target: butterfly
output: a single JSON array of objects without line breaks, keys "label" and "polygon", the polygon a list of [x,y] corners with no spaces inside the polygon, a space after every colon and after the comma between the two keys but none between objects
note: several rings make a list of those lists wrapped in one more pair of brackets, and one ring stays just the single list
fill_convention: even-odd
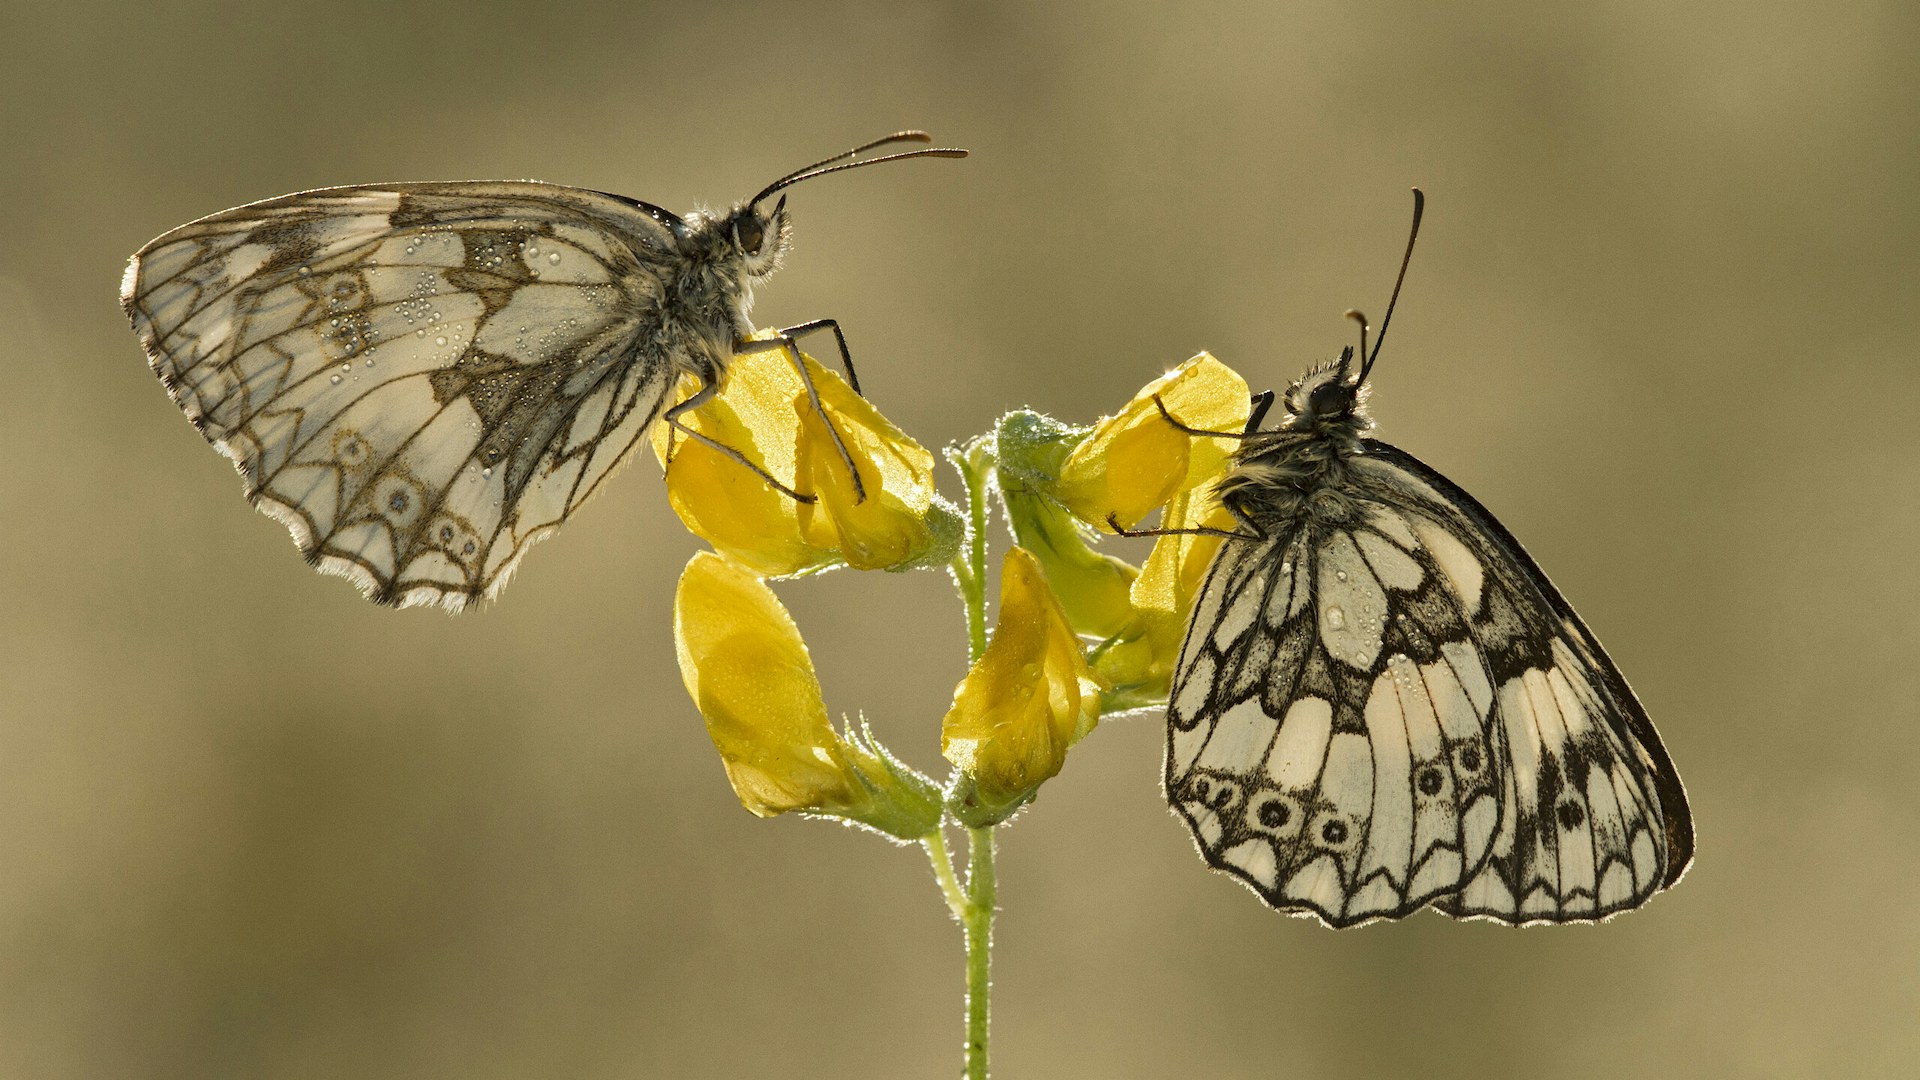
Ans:
[{"label": "butterfly", "polygon": [[[784,193],[770,210],[761,204],[790,185],[829,173],[907,158],[965,156],[964,149],[924,148],[859,159],[880,145],[932,141],[924,132],[893,134],[789,173],[726,212],[694,211],[685,217],[623,196],[536,182],[406,183],[319,189],[240,206],[179,227],[150,242],[131,258],[122,284],[122,303],[164,387],[203,436],[241,471],[248,501],[287,526],[304,557],[321,572],[347,577],[375,602],[400,606],[437,604],[452,611],[498,593],[530,545],[553,531],[591,497],[660,419],[696,441],[713,442],[678,419],[717,394],[736,353],[785,348],[798,364],[796,336],[830,329],[857,390],[844,335],[834,319],[815,320],[757,339],[748,318],[754,285],[778,268],[792,243]],[[728,447],[714,445],[789,496],[811,502]],[[698,388],[672,408],[665,402],[687,376]]]},{"label": "butterfly", "polygon": [[[1222,541],[1195,599],[1169,699],[1164,789],[1209,864],[1236,877],[1272,906],[1338,927],[1402,917],[1429,905],[1447,914],[1523,924],[1597,921],[1639,905],[1680,878],[1693,858],[1693,828],[1684,788],[1644,708],[1584,622],[1506,528],[1473,497],[1410,454],[1371,437],[1367,380],[1387,325],[1368,354],[1365,317],[1360,319],[1363,365],[1352,377],[1353,348],[1289,386],[1277,428],[1258,430],[1274,395],[1260,395],[1216,498],[1237,524]],[[1425,200],[1417,189],[1409,258]]]}]

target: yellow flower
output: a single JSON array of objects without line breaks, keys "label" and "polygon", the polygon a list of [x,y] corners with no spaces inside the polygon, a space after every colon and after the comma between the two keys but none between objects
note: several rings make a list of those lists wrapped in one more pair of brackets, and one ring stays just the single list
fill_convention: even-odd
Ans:
[{"label": "yellow flower", "polygon": [[1017,543],[1032,553],[1040,563],[1075,632],[1104,639],[1124,631],[1134,618],[1129,595],[1140,571],[1128,563],[1092,549],[1087,527],[1062,506],[1038,492],[1004,484],[1001,495]]},{"label": "yellow flower", "polygon": [[[1166,699],[1194,597],[1223,538],[1216,536],[1176,533],[1159,536],[1130,591],[1133,622],[1115,643],[1101,653],[1096,666],[1101,675],[1127,696],[1116,707]],[[1212,499],[1210,484],[1176,494],[1161,516],[1162,529],[1211,528],[1232,531],[1238,523]]]},{"label": "yellow flower", "polygon": [[939,795],[932,783],[894,760],[863,731],[850,739],[833,729],[809,655],[792,618],[764,582],[750,572],[712,553],[700,552],[689,562],[680,580],[675,602],[675,640],[683,681],[701,713],[738,798],[748,810],[761,817],[796,811],[842,817],[909,841],[927,835],[940,819]]},{"label": "yellow flower", "polygon": [[977,444],[982,450],[969,451],[993,462],[996,484],[1015,542],[1036,557],[1076,633],[1105,639],[1123,631],[1133,619],[1128,590],[1139,572],[1134,566],[1093,549],[1094,532],[1053,496],[1061,466],[1070,450],[1088,435],[1087,429],[1073,428],[1038,413],[1019,409],[1002,417],[990,441]]},{"label": "yellow flower", "polygon": [[1087,664],[1080,644],[1033,556],[1016,546],[1003,561],[998,622],[987,648],[955,690],[954,703],[942,724],[942,754],[963,772],[969,787],[954,800],[956,816],[973,827],[999,821],[1023,804],[1044,781],[1060,772],[1068,748],[1095,727],[1099,713],[1100,679]]},{"label": "yellow flower", "polygon": [[709,553],[697,553],[683,572],[675,599],[675,640],[684,683],[704,718],[738,796],[749,811],[765,817],[790,810],[839,808],[852,805],[856,796],[839,738],[833,731],[809,654],[789,614],[759,578]]},{"label": "yellow flower", "polygon": [[811,545],[837,550],[848,565],[858,569],[884,569],[919,561],[934,541],[927,518],[934,505],[933,455],[899,429],[839,377],[806,358],[826,415],[831,417],[860,475],[865,498],[857,498],[853,479],[821,414],[810,407],[803,393],[794,401],[800,422],[796,473],[818,497],[815,504],[796,504],[801,531]]},{"label": "yellow flower", "polygon": [[1208,483],[1222,473],[1236,444],[1232,439],[1197,437],[1171,424],[1155,403],[1156,396],[1172,418],[1188,428],[1237,433],[1243,428],[1249,411],[1249,396],[1244,379],[1204,351],[1144,387],[1119,413],[1103,419],[1069,455],[1059,475],[1054,494],[1078,516],[1101,529],[1107,529],[1110,515],[1128,529],[1179,493]]},{"label": "yellow flower", "polygon": [[[1145,387],[1115,415],[1105,419],[1075,444],[1056,469],[1049,468],[1048,442],[1030,436],[1031,423],[1013,429],[1020,481],[1054,497],[1098,532],[1111,533],[1112,519],[1129,528],[1159,509],[1161,529],[1235,528],[1235,522],[1212,498],[1213,487],[1227,470],[1238,439],[1195,435],[1183,429],[1240,433],[1251,407],[1244,379],[1211,356],[1202,352]],[[1161,535],[1139,572],[1125,574],[1124,616],[1115,611],[1116,572],[1103,573],[1089,559],[1110,557],[1078,553],[1070,541],[1040,551],[1050,576],[1100,600],[1098,621],[1071,606],[1078,630],[1105,638],[1093,665],[1112,689],[1105,704],[1114,711],[1164,701],[1181,644],[1191,600],[1221,539],[1216,536]],[[1008,502],[1015,529],[1051,539],[1062,535],[1043,512]],[[1071,436],[1054,433],[1053,443],[1064,443]]]},{"label": "yellow flower", "polygon": [[[786,576],[843,564],[863,569],[898,569],[946,562],[961,530],[959,514],[934,496],[932,455],[897,428],[834,374],[803,356],[833,430],[814,409],[786,351],[772,350],[738,355],[718,398],[685,417],[688,425],[800,491],[817,497],[811,504],[797,502],[724,453],[661,424],[654,431],[654,449],[667,468],[668,500],[687,527],[728,557],[766,576]],[[865,500],[855,501],[852,477],[831,433],[839,432],[865,487]]]}]

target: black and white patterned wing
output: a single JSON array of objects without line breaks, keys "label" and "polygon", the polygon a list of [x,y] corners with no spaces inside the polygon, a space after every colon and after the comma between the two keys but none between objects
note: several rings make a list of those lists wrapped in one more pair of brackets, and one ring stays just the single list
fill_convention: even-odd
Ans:
[{"label": "black and white patterned wing", "polygon": [[1430,523],[1422,534],[1450,581],[1490,681],[1502,784],[1502,820],[1488,860],[1457,894],[1439,899],[1434,906],[1457,917],[1483,916],[1510,923],[1594,921],[1640,905],[1658,890],[1675,884],[1691,864],[1695,837],[1684,787],[1648,715],[1617,668],[1578,615],[1514,537],[1471,496],[1404,450],[1369,441],[1369,456],[1352,461],[1357,481],[1396,501],[1405,517]]},{"label": "black and white patterned wing", "polygon": [[[1488,915],[1511,922],[1591,920],[1634,905],[1675,877],[1684,861],[1659,784],[1673,773],[1624,682],[1517,544],[1470,499],[1400,452],[1369,441],[1370,458],[1353,459],[1350,514],[1344,524],[1309,524],[1262,541],[1227,540],[1198,596],[1170,700],[1166,788],[1210,864],[1236,876],[1278,909],[1317,916],[1334,927],[1403,916],[1433,901],[1455,915]],[[1683,797],[1676,808],[1690,847]]]},{"label": "black and white patterned wing", "polygon": [[641,439],[679,373],[657,344],[662,268],[675,254],[672,214],[613,196],[527,181],[334,187],[227,210],[166,233],[133,256],[121,297],[159,378],[202,435],[239,467],[250,502],[287,525],[303,554],[323,572],[345,576],[381,604],[461,606],[499,590],[527,548],[568,517]]},{"label": "black and white patterned wing", "polygon": [[1468,882],[1489,857],[1501,817],[1490,685],[1435,560],[1422,547],[1413,523],[1383,504],[1362,505],[1347,529],[1299,528],[1263,541],[1228,540],[1217,556],[1197,599],[1170,700],[1166,787],[1170,801],[1188,822],[1208,863],[1241,879],[1273,906],[1340,926],[1405,915]]}]

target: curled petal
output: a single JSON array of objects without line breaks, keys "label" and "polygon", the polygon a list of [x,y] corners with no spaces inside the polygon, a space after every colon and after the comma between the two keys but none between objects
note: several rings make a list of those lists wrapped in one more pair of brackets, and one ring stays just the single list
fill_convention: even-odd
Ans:
[{"label": "curled petal", "polygon": [[[767,576],[789,576],[839,565],[894,569],[943,562],[949,554],[935,549],[954,542],[958,514],[933,495],[932,456],[847,386],[841,378],[802,355],[825,410],[825,419],[814,409],[787,351],[766,350],[737,355],[724,389],[714,400],[683,418],[689,426],[794,489],[816,496],[813,503],[796,502],[724,452],[658,424],[654,449],[666,466],[669,501],[688,528],[731,559]],[[856,499],[849,466],[832,439],[837,430],[864,485],[864,499]]]},{"label": "curled petal", "polygon": [[[1129,593],[1134,622],[1100,657],[1099,671],[1114,687],[1126,689],[1130,699],[1163,700],[1168,691],[1194,597],[1223,538],[1217,536],[1172,532],[1158,537]],[[1166,506],[1161,527],[1171,530],[1200,528],[1233,530],[1237,523],[1212,497],[1210,487],[1179,492]]]},{"label": "curled petal", "polygon": [[752,573],[711,553],[700,552],[688,564],[679,583],[675,605],[675,640],[683,681],[701,713],[740,801],[751,812],[764,817],[792,810],[829,811],[853,806],[860,798],[840,738],[832,728],[808,652],[791,617],[766,585]]},{"label": "curled petal", "polygon": [[1210,355],[1202,352],[1149,384],[1117,413],[1102,420],[1065,460],[1053,494],[1087,522],[1104,529],[1110,516],[1129,528],[1181,492],[1205,485],[1221,476],[1237,443],[1233,439],[1196,436],[1182,429],[1239,433],[1250,411],[1246,381]]},{"label": "curled petal", "polygon": [[968,820],[965,807],[955,808],[969,824],[991,823],[1018,808],[1046,780],[1060,772],[1068,748],[1092,729],[1098,719],[1101,679],[1088,665],[1079,641],[1032,554],[1015,547],[1003,562],[998,623],[987,648],[956,689],[953,704],[942,725],[942,752],[968,778],[974,819]]}]

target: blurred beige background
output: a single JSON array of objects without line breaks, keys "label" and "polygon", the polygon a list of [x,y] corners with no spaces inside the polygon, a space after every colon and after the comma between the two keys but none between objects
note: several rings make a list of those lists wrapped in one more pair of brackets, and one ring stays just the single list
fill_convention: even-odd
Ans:
[{"label": "blurred beige background", "polygon": [[[674,669],[668,604],[693,542],[675,526],[651,465],[637,466],[529,561],[500,604],[466,617],[380,610],[304,568],[281,528],[243,505],[238,479],[165,400],[114,302],[125,256],[161,230],[234,204],[307,187],[378,180],[529,177],[623,192],[676,209],[737,198],[805,161],[900,126],[924,126],[976,156],[836,177],[794,191],[798,251],[762,295],[763,323],[841,318],[875,401],[930,446],[971,434],[1016,405],[1088,420],[1203,346],[1267,386],[1350,340],[1344,307],[1383,308],[1416,182],[1430,193],[1428,224],[1375,386],[1382,435],[1449,472],[1526,540],[1633,678],[1689,785],[1701,834],[1697,867],[1676,891],[1607,927],[1512,931],[1429,916],[1339,934],[1276,915],[1201,864],[1160,798],[1157,720],[1105,725],[1004,838],[995,1056],[1002,1077],[1913,1076],[1920,1070],[1920,619],[1920,309],[1920,16],[1910,4],[1428,3],[676,4],[144,4],[11,5],[0,17],[0,461],[0,1078],[924,1077],[958,1071],[960,947],[919,853],[816,822],[753,819],[736,805]],[[865,708],[894,747],[927,769],[964,644],[943,578],[838,575],[785,588],[837,709]]]}]

